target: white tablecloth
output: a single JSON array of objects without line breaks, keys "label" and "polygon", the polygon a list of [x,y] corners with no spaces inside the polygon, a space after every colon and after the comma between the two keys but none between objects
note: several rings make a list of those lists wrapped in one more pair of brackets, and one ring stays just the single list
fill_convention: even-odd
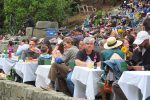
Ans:
[{"label": "white tablecloth", "polygon": [[75,67],[73,71],[72,78],[71,78],[75,86],[74,89],[74,97],[82,98],[86,98],[90,100],[94,100],[95,99],[95,95],[99,92],[99,89],[97,83],[98,82],[103,71],[99,68],[95,69],[90,69],[86,67],[82,67],[76,66]]},{"label": "white tablecloth", "polygon": [[138,93],[139,89],[140,89],[143,96],[142,100],[144,100],[148,97],[150,96],[150,71],[124,71],[122,75],[118,82],[119,85],[123,91],[126,96],[128,100],[139,100],[139,91]]},{"label": "white tablecloth", "polygon": [[35,73],[37,74],[35,86],[36,84],[36,87],[42,87],[40,86],[44,87],[47,87],[49,85],[50,81],[48,78],[48,75],[51,65],[39,65]]},{"label": "white tablecloth", "polygon": [[38,66],[38,62],[17,62],[14,68],[15,68],[16,72],[19,76],[23,78],[23,82],[31,81],[35,81],[36,80],[36,76],[35,72]]},{"label": "white tablecloth", "polygon": [[2,70],[6,73],[5,74],[9,75],[10,73],[11,68],[14,66],[17,61],[16,59],[2,58],[0,58],[0,69],[4,69]]}]

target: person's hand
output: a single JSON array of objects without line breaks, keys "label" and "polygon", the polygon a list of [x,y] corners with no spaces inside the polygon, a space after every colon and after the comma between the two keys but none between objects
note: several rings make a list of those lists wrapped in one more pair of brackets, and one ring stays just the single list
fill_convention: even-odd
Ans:
[{"label": "person's hand", "polygon": [[35,52],[35,48],[31,48],[30,50],[34,52]]},{"label": "person's hand", "polygon": [[30,50],[36,53],[40,53],[38,49],[35,48],[31,48]]},{"label": "person's hand", "polygon": [[130,70],[132,69],[138,71],[144,70],[142,69],[145,67],[142,66],[128,66],[129,71]]},{"label": "person's hand", "polygon": [[54,58],[62,56],[62,55],[58,49],[57,51],[53,52],[53,56]]}]

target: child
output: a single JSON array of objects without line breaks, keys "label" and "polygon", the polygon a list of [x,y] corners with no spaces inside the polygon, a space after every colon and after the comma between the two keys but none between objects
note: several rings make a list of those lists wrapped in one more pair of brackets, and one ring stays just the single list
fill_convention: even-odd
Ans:
[{"label": "child", "polygon": [[50,65],[51,63],[51,59],[52,57],[49,53],[48,55],[48,51],[49,51],[47,46],[46,45],[42,45],[44,46],[41,46],[41,53],[38,59],[38,65]]},{"label": "child", "polygon": [[12,53],[14,53],[14,51],[13,42],[11,41],[9,41],[7,48],[8,51]]}]

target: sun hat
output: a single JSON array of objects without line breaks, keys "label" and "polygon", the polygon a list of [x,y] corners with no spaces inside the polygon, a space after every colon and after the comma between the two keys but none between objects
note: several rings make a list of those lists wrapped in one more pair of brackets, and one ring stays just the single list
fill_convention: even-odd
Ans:
[{"label": "sun hat", "polygon": [[144,40],[149,39],[150,39],[150,34],[149,36],[148,32],[144,31],[140,31],[137,35],[137,36],[133,44],[135,44],[140,45]]},{"label": "sun hat", "polygon": [[114,37],[109,37],[104,45],[104,48],[107,49],[112,49],[118,47],[122,44],[122,41],[116,40],[116,38]]}]

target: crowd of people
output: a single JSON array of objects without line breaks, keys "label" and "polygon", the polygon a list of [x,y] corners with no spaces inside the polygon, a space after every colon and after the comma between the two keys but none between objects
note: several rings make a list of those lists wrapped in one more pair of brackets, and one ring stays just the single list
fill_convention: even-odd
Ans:
[{"label": "crowd of people", "polygon": [[[43,89],[50,90],[54,90],[63,92],[68,95],[73,96],[74,89],[74,85],[71,79],[72,73],[75,65],[83,67],[90,66],[87,63],[87,59],[91,59],[93,66],[95,65],[103,70],[104,70],[104,74],[99,78],[101,82],[105,82],[107,76],[115,74],[117,78],[109,80],[111,85],[112,85],[114,97],[114,100],[128,100],[125,96],[117,83],[119,79],[121,74],[115,73],[111,74],[110,69],[115,70],[110,65],[108,69],[108,65],[105,61],[116,59],[120,59],[126,62],[128,66],[127,70],[150,70],[150,59],[147,59],[150,55],[150,2],[149,0],[131,0],[127,1],[124,1],[121,7],[120,12],[115,14],[115,15],[111,13],[107,14],[100,19],[106,19],[100,21],[99,25],[94,25],[95,20],[97,19],[97,15],[92,15],[86,18],[83,23],[81,27],[76,27],[76,29],[71,31],[67,34],[64,35],[59,31],[54,38],[57,40],[55,45],[53,46],[51,43],[52,40],[45,38],[38,39],[34,37],[29,40],[24,39],[21,41],[16,53],[17,56],[20,56],[23,61],[31,59],[38,59],[38,64],[41,65],[47,64],[51,64],[51,66],[48,77],[51,81],[48,87],[40,87]],[[102,100],[106,100],[106,92],[103,86],[99,88],[102,95]],[[13,45],[10,40],[8,48],[12,52],[14,52]],[[57,89],[56,82],[58,83],[59,89]]]}]

